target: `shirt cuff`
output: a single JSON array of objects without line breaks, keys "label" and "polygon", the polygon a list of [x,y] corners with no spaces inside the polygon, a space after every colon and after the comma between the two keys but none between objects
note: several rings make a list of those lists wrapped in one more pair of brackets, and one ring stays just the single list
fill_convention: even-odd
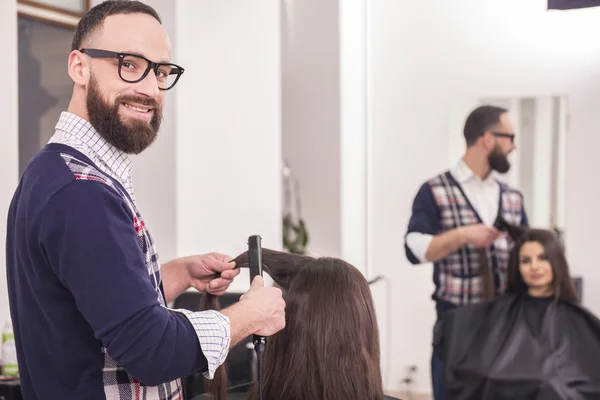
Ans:
[{"label": "shirt cuff", "polygon": [[426,258],[426,254],[433,239],[433,235],[425,234],[418,232],[412,232],[407,234],[406,239],[406,243],[409,248],[412,252],[415,257],[422,263],[429,262]]},{"label": "shirt cuff", "polygon": [[183,309],[171,310],[182,314],[189,320],[197,335],[200,346],[208,364],[208,371],[202,373],[207,379],[213,379],[215,371],[225,360],[228,354],[231,340],[230,322],[228,317],[214,310],[195,312]]}]

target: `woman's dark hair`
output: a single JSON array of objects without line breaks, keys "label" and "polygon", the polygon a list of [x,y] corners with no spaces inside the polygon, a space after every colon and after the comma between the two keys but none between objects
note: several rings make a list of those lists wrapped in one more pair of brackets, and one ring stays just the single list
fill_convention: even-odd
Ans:
[{"label": "woman's dark hair", "polygon": [[[360,271],[344,261],[334,258],[317,258],[263,249],[263,268],[283,291],[286,304],[286,326],[283,330],[268,338],[265,354],[263,395],[265,399],[284,399],[289,400],[312,399],[343,400],[352,399],[383,399],[383,386],[381,377],[379,335],[374,305],[369,285]],[[239,267],[247,266],[248,258],[246,252],[234,260]],[[249,400],[258,400],[257,386],[249,391]],[[212,388],[216,399],[224,399],[224,390]]]},{"label": "woman's dark hair", "polygon": [[[491,266],[488,250],[487,248],[478,248],[476,251],[482,284],[483,299],[490,300],[495,297],[495,292],[494,273]],[[528,229],[526,226],[514,225],[508,222],[500,215],[495,221],[494,226],[499,230],[507,233],[509,237],[513,242],[518,240],[519,237]]]},{"label": "woman's dark hair", "polygon": [[508,293],[522,293],[527,292],[528,288],[521,275],[519,267],[520,265],[520,251],[522,246],[527,242],[538,242],[544,249],[546,257],[552,268],[553,275],[552,288],[555,300],[566,300],[574,302],[578,302],[577,294],[571,277],[563,246],[558,237],[551,231],[539,229],[531,229],[525,231],[517,240],[511,252],[508,268]]}]

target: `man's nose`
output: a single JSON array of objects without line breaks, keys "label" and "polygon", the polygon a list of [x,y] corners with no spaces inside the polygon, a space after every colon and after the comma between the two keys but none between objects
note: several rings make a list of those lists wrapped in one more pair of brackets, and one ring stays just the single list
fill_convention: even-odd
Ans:
[{"label": "man's nose", "polygon": [[155,98],[159,95],[160,91],[158,86],[158,82],[154,70],[150,70],[144,79],[136,84],[135,90],[138,94],[153,98]]}]

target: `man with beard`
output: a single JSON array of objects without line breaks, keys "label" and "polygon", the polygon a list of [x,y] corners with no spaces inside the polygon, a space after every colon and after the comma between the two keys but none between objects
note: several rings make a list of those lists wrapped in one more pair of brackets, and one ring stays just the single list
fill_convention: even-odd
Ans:
[{"label": "man with beard", "polygon": [[[514,225],[528,225],[523,205],[523,198],[520,192],[498,181],[493,177],[492,172],[507,173],[510,167],[508,156],[515,148],[513,124],[506,109],[485,105],[477,108],[465,119],[464,132],[467,148],[463,157],[453,169],[444,172],[424,183],[415,197],[405,240],[405,248],[408,260],[414,264],[433,262],[435,290],[432,297],[436,303],[438,320],[444,312],[457,307],[477,302],[488,297],[503,293],[506,287],[506,270],[510,245],[507,235],[503,235],[495,226],[501,219]],[[432,359],[432,380],[435,400],[445,399],[441,361],[433,354]],[[482,248],[490,263],[478,263]],[[483,293],[487,283],[491,294]]]},{"label": "man with beard", "polygon": [[195,312],[169,309],[166,305],[190,287],[216,295],[223,294],[239,271],[229,256],[215,253],[185,257],[161,266],[154,242],[137,207],[132,183],[130,154],[140,153],[155,141],[162,117],[161,112],[167,91],[177,83],[185,69],[171,62],[171,44],[155,10],[138,1],[112,0],[94,7],[81,20],[76,29],[68,62],[68,72],[74,83],[72,98],[67,111],[62,113],[51,141],[28,164],[10,206],[7,229],[7,273],[11,314],[14,329],[23,396],[27,399],[184,399],[181,378],[199,371],[210,379],[227,356],[229,348],[251,334],[270,336],[285,326],[284,306],[281,290],[264,286],[259,276],[238,303],[222,311]]}]

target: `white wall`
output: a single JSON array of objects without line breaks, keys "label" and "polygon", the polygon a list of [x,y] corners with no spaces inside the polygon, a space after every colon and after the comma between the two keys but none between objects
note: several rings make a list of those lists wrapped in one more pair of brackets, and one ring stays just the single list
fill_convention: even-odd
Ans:
[{"label": "white wall", "polygon": [[[600,122],[600,115],[598,111],[600,104],[600,77],[597,69],[588,71],[582,78],[577,89],[578,94],[569,98],[570,124],[566,141],[566,171],[565,175],[566,231],[565,235],[567,255],[573,274],[584,276],[583,303],[593,311],[596,315],[600,317],[600,274],[597,267],[598,263],[598,257],[595,245],[598,238],[598,232],[597,227],[600,222],[599,214],[595,212],[600,194],[600,188],[596,185],[590,183],[600,167],[600,161],[594,149],[600,147],[600,138],[597,133]],[[596,58],[600,58],[596,50]]]},{"label": "white wall", "polygon": [[[383,352],[392,354],[394,376],[389,385],[400,388],[406,365],[418,365],[417,389],[430,392],[429,363],[431,352],[431,332],[435,317],[434,303],[429,299],[433,289],[431,265],[412,267],[404,258],[403,239],[413,198],[419,186],[424,180],[448,167],[448,135],[446,131],[450,115],[450,104],[457,99],[489,97],[522,97],[565,93],[569,97],[571,122],[567,144],[567,245],[574,271],[585,274],[586,304],[600,314],[600,274],[596,273],[595,256],[586,243],[596,237],[600,216],[595,211],[600,189],[585,178],[600,167],[596,154],[600,139],[595,133],[600,122],[597,106],[600,99],[598,68],[600,64],[600,47],[591,38],[600,36],[600,8],[567,12],[546,12],[544,0],[501,0],[496,1],[464,0],[460,2],[371,0],[369,53],[371,57],[369,79],[370,139],[369,204],[369,267],[373,274],[380,272],[389,275],[393,281],[393,298],[392,349],[383,346]],[[583,161],[595,163],[584,169]]]},{"label": "white wall", "polygon": [[0,119],[3,124],[3,129],[0,135],[0,209],[2,225],[0,239],[0,320],[2,324],[9,318],[9,308],[6,281],[5,247],[6,227],[6,218],[10,201],[18,182],[18,107],[17,52],[17,31],[16,2],[3,0],[0,4],[0,35],[3,39],[3,48],[6,56],[3,71],[4,76],[14,78],[5,79],[2,97],[0,101]]},{"label": "white wall", "polygon": [[340,114],[339,15],[337,1],[307,0],[286,0],[281,2],[282,6],[281,30],[282,34],[282,144],[283,158],[299,182],[302,214],[309,231],[309,252],[323,256],[340,256],[341,249],[340,224],[340,145]]},{"label": "white wall", "polygon": [[[177,37],[176,52],[178,61],[186,70],[176,94],[177,108],[175,113],[177,126],[176,153],[177,189],[176,193],[177,229],[177,253],[181,255],[197,252],[218,251],[235,255],[247,249],[248,235],[261,234],[263,246],[277,249],[281,247],[281,158],[280,5],[277,0],[243,1],[204,0],[176,0]],[[237,288],[248,287],[248,280],[244,277],[234,282]]]},{"label": "white wall", "polygon": [[555,223],[560,229],[564,229],[566,225],[566,220],[567,206],[566,199],[567,195],[566,190],[566,176],[567,172],[566,163],[566,157],[568,142],[568,132],[570,128],[569,123],[569,103],[567,98],[561,98],[559,104],[559,128],[557,144],[558,150],[556,154],[557,180],[555,183],[556,209],[556,216]]},{"label": "white wall", "polygon": [[534,138],[533,171],[541,171],[533,176],[533,205],[528,212],[531,218],[531,225],[542,228],[549,229],[551,228],[552,209],[551,205],[552,199],[552,183],[550,177],[552,170],[553,126],[553,97],[546,96],[536,99],[535,106],[535,131]]},{"label": "white wall", "polygon": [[339,2],[340,104],[340,179],[341,191],[340,204],[341,226],[340,231],[341,257],[362,271],[369,280],[374,278],[367,267],[368,232],[367,193],[368,150],[369,144],[367,133],[369,110],[367,99],[369,94],[368,75],[370,61],[367,51],[369,12],[368,0],[345,0]]},{"label": "white wall", "polygon": [[283,156],[299,181],[303,216],[306,221],[310,236],[309,251],[316,255],[341,256],[369,276],[366,266],[367,221],[366,206],[366,193],[367,147],[366,124],[368,113],[366,105],[368,60],[366,56],[367,13],[367,0],[352,0],[337,2],[287,0],[282,3],[282,134]]},{"label": "white wall", "polygon": [[[521,191],[524,197],[524,206],[527,213],[529,214],[533,213],[534,189],[534,178],[535,174],[531,173],[534,169],[534,158],[536,133],[535,118],[535,113],[536,109],[535,100],[531,98],[525,98],[520,101],[521,118],[518,125],[514,128],[519,132],[517,141],[518,151],[520,157],[519,186],[517,186]],[[535,220],[530,223],[535,227]]]}]

